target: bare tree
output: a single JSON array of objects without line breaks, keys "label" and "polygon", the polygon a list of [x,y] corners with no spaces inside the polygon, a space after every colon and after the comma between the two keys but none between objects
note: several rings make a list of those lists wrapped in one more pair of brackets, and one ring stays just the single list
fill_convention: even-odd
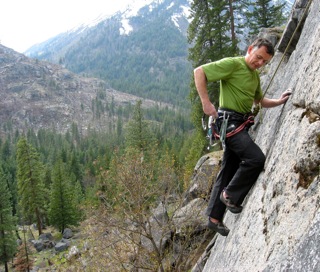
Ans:
[{"label": "bare tree", "polygon": [[[186,271],[192,266],[203,251],[203,247],[206,243],[205,236],[196,236],[195,232],[205,232],[194,218],[200,218],[200,214],[192,214],[189,218],[185,217],[179,221],[175,218],[176,211],[181,208],[183,199],[178,177],[174,169],[174,160],[168,153],[158,157],[155,151],[150,151],[148,155],[144,154],[137,150],[131,149],[121,156],[115,156],[109,171],[106,171],[100,181],[100,187],[104,189],[99,192],[102,205],[96,213],[100,228],[103,229],[103,236],[95,232],[100,237],[95,239],[102,249],[103,255],[95,259],[95,265],[107,268],[105,264],[111,265],[113,263],[112,271]],[[200,246],[202,250],[197,250]]]}]

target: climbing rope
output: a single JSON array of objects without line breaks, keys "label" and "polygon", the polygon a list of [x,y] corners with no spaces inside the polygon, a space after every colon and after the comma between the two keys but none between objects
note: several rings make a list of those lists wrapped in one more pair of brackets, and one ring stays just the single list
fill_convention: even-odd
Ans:
[{"label": "climbing rope", "polygon": [[[303,14],[289,42],[283,55],[281,60],[283,60],[284,57],[286,52],[294,37],[299,27],[301,26],[302,22],[304,22],[306,14],[310,7],[312,0],[309,0],[306,6]],[[270,142],[271,143],[275,142],[274,141],[275,135],[277,135],[280,128],[280,124],[279,119],[282,115],[284,110],[285,103],[281,109],[279,116],[274,129],[274,133],[272,134],[272,138]],[[272,152],[274,145],[271,145],[271,148],[269,148],[266,150],[266,154],[265,155],[267,159],[269,154],[271,152]],[[281,65],[279,64],[277,68]],[[270,86],[270,82],[269,84],[268,88]]]},{"label": "climbing rope", "polygon": [[[286,47],[281,59],[276,68],[275,71],[272,76],[266,89],[264,92],[262,97],[261,100],[264,98],[272,83],[280,67],[280,66],[284,59],[286,55],[297,32],[301,25],[304,21],[306,14],[312,2],[312,0],[309,0],[306,6],[303,14],[291,37]],[[253,110],[253,113],[255,117],[260,111],[261,109],[261,103],[259,103]],[[260,114],[260,122],[262,117]]]}]

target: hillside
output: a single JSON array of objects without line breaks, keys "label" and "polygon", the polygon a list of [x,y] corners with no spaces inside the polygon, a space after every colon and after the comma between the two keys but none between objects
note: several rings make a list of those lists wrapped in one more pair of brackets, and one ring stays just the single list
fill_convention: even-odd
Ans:
[{"label": "hillside", "polygon": [[[120,116],[117,111],[127,109],[127,113],[138,100],[143,100],[143,108],[160,108],[160,103],[117,91],[109,87],[105,81],[93,78],[85,78],[75,74],[58,65],[29,58],[6,47],[0,45],[0,118],[1,126],[0,131],[3,133],[16,130],[25,131],[30,128],[36,131],[39,129],[49,129],[63,133],[70,129],[72,124],[76,124],[81,134],[86,134],[87,129],[93,129],[106,132],[112,127]],[[171,107],[162,103],[161,107],[166,106]]]}]

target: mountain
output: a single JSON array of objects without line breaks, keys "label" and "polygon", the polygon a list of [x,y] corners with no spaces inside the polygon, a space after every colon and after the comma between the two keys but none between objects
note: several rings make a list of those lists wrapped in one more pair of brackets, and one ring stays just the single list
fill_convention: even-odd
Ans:
[{"label": "mountain", "polygon": [[143,97],[184,106],[188,104],[186,98],[189,91],[189,86],[191,71],[191,65],[188,61],[188,46],[186,34],[189,23],[188,21],[190,1],[186,0],[166,0],[158,1],[147,0],[139,1],[139,5],[135,2],[125,10],[118,12],[94,25],[83,25],[77,28],[59,35],[32,47],[25,52],[27,56],[60,64],[75,73],[90,77],[95,77],[103,79],[113,88]]},{"label": "mountain", "polygon": [[[188,45],[187,33],[190,17],[191,0],[136,0],[129,6],[113,15],[79,27],[61,34],[43,43],[34,46],[25,52],[27,56],[60,64],[72,71],[81,75],[100,78],[106,81],[109,85],[118,90],[154,100],[172,103],[189,109],[188,95],[192,71],[191,64],[188,60]],[[292,0],[286,0],[286,14],[291,10]],[[247,44],[243,41],[239,44],[242,50],[246,50]],[[279,4],[279,0],[272,3]],[[240,36],[244,40],[248,37]]]}]

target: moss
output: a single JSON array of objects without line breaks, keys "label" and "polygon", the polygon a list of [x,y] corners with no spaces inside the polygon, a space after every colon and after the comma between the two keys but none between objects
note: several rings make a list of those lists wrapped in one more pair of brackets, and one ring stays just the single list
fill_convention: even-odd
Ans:
[{"label": "moss", "polygon": [[55,232],[53,235],[53,239],[56,241],[58,241],[62,239],[62,234],[59,232]]}]

